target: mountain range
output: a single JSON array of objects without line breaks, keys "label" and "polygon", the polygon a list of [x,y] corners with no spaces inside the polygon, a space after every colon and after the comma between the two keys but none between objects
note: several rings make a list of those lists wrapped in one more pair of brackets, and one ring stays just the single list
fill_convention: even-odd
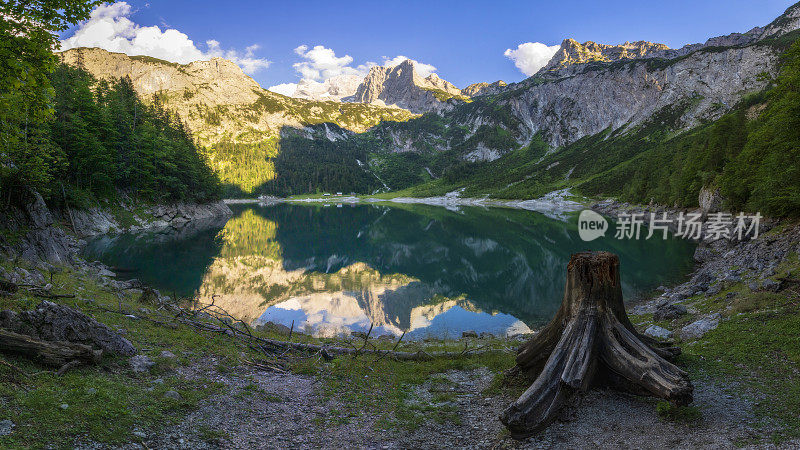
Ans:
[{"label": "mountain range", "polygon": [[[226,182],[248,195],[261,192],[282,195],[331,190],[369,192],[418,186],[417,195],[440,194],[450,188],[508,198],[538,194],[550,188],[584,185],[603,171],[635,157],[635,151],[618,152],[605,166],[595,164],[615,152],[611,143],[632,137],[663,139],[720,119],[750,95],[766,90],[778,75],[781,54],[796,40],[800,19],[800,6],[794,5],[772,23],[743,33],[735,33],[677,49],[646,41],[609,45],[565,39],[552,59],[538,73],[518,83],[478,83],[460,89],[435,75],[420,77],[409,59],[393,67],[373,66],[365,77],[342,76],[322,83],[299,83],[294,99],[264,90],[233,63],[219,58],[182,65],[139,56],[128,56],[97,49],[73,49],[60,54],[64,63],[81,65],[98,79],[130,76],[138,93],[157,98],[181,116]],[[223,145],[263,145],[270,148],[254,155],[256,169],[271,164],[269,177],[237,173],[224,169],[243,162],[218,149]],[[316,167],[307,178],[289,177],[288,169],[296,167],[301,146],[305,165],[335,157],[346,170],[348,179],[325,174],[325,167]],[[574,145],[586,145],[588,140],[605,148],[593,158],[574,155]],[[476,176],[489,163],[503,175],[490,183]]]}]

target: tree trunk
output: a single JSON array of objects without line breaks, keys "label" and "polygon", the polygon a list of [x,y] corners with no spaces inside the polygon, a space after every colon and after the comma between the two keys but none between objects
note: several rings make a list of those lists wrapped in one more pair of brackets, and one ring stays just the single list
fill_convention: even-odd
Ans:
[{"label": "tree trunk", "polygon": [[679,349],[639,334],[626,315],[621,290],[618,256],[607,252],[585,252],[572,255],[567,268],[567,279],[562,303],[554,319],[530,340],[519,348],[515,368],[536,378],[533,384],[501,414],[501,420],[515,438],[523,438],[539,432],[552,422],[563,405],[575,392],[584,392],[593,385],[605,384],[627,392],[664,398],[678,404],[691,403],[693,388],[686,373],[666,360],[679,354]]},{"label": "tree trunk", "polygon": [[42,341],[29,336],[12,332],[4,329],[0,329],[0,351],[5,352],[21,354],[36,361],[49,366],[61,367],[73,361],[88,364],[96,364],[100,359],[102,351],[93,349],[89,346],[81,344],[59,341]]}]

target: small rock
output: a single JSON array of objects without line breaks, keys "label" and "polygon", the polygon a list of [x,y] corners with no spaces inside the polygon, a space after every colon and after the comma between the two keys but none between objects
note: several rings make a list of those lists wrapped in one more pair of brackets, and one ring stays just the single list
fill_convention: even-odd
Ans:
[{"label": "small rock", "polygon": [[701,337],[708,332],[716,328],[719,324],[720,314],[716,313],[712,315],[696,321],[682,328],[681,333],[681,337],[686,340],[697,339]]},{"label": "small rock", "polygon": [[176,358],[176,355],[171,352],[167,350],[165,350],[160,353],[160,357],[165,358]]},{"label": "small rock", "polygon": [[89,395],[93,395],[97,393],[97,390],[94,388],[88,388],[86,392]]},{"label": "small rock", "polygon": [[67,410],[69,407],[69,405],[65,403],[63,404],[61,404],[60,407],[62,410]]},{"label": "small rock", "polygon": [[483,333],[480,333],[480,339],[493,339],[496,337],[491,333],[485,332],[481,332]]},{"label": "small rock", "polygon": [[462,332],[462,338],[478,338],[478,335],[476,331],[470,330],[471,331],[466,331]]},{"label": "small rock", "polygon": [[177,391],[171,390],[164,392],[164,397],[179,401],[183,398],[181,396]]},{"label": "small rock", "polygon": [[134,372],[147,372],[156,364],[152,359],[145,355],[137,355],[130,358],[129,363],[131,367]]},{"label": "small rock", "polygon": [[11,434],[15,425],[11,420],[0,420],[0,436],[6,436]]},{"label": "small rock", "polygon": [[651,337],[662,339],[668,339],[672,337],[672,332],[664,328],[655,325],[651,325],[645,330],[644,334]]},{"label": "small rock", "polygon": [[709,287],[706,292],[706,295],[711,296],[718,294],[721,290],[721,286],[719,282],[717,284],[710,286]]},{"label": "small rock", "polygon": [[659,308],[654,312],[653,316],[654,320],[658,321],[669,320],[675,319],[687,313],[686,307],[682,305],[671,304],[667,304]]},{"label": "small rock", "polygon": [[769,279],[762,280],[761,287],[762,289],[768,291],[772,292],[776,292],[780,291],[782,287],[782,282],[767,278]]},{"label": "small rock", "polygon": [[145,433],[141,431],[134,431],[132,434],[137,437],[144,439],[147,436],[146,433]]}]

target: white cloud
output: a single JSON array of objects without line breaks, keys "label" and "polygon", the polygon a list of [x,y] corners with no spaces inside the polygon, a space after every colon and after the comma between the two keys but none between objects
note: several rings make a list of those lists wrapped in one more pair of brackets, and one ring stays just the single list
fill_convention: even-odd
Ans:
[{"label": "white cloud", "polygon": [[144,27],[132,22],[129,17],[133,11],[131,6],[125,1],[111,4],[101,4],[93,10],[89,19],[81,23],[74,35],[60,42],[61,50],[79,47],[97,47],[130,55],[145,55],[183,64],[199,60],[206,60],[217,56],[232,60],[248,74],[269,67],[270,61],[255,57],[255,52],[259,47],[255,45],[248,46],[243,53],[234,49],[223,50],[217,40],[206,41],[207,51],[200,50],[187,35],[177,30],[166,27],[163,31],[159,26]]},{"label": "white cloud", "polygon": [[406,60],[411,60],[414,64],[415,72],[419,75],[423,77],[427,77],[438,70],[434,66],[429,64],[421,63],[420,62],[401,55],[399,55],[391,59],[384,57],[384,67],[392,67],[397,65],[401,63]]},{"label": "white cloud", "polygon": [[292,65],[304,79],[318,81],[323,81],[339,75],[356,75],[365,76],[370,67],[377,64],[370,62],[354,67],[350,66],[353,61],[352,57],[348,55],[337,57],[334,50],[318,45],[310,49],[307,45],[302,45],[294,49],[294,52],[306,60]]},{"label": "white cloud", "polygon": [[561,45],[550,46],[540,43],[535,43],[527,42],[519,45],[516,50],[508,49],[504,52],[504,56],[512,60],[517,68],[523,73],[529,77],[546,65],[559,49]]},{"label": "white cloud", "polygon": [[[361,79],[369,72],[371,68],[379,65],[369,61],[356,66],[353,65],[354,58],[349,55],[337,56],[335,51],[322,45],[311,46],[301,45],[293,50],[303,61],[294,63],[293,68],[299,73],[301,80],[297,83],[283,83],[270,87],[269,90],[281,94],[308,98],[309,93],[315,92],[324,96],[324,91],[328,91],[331,96],[338,98],[348,95],[352,95]],[[415,69],[421,76],[426,77],[437,70],[434,66],[411,60],[415,64]],[[383,57],[385,67],[392,67],[410,58],[401,55],[391,58]]]},{"label": "white cloud", "polygon": [[293,96],[295,92],[297,87],[297,83],[285,83],[272,86],[267,89],[273,92],[287,96]]},{"label": "white cloud", "polygon": [[254,54],[260,47],[258,44],[247,46],[243,55],[239,52],[235,50],[222,51],[219,41],[213,40],[206,41],[208,48],[207,55],[213,57],[221,57],[232,61],[241,67],[245,73],[251,74],[269,67],[270,61],[260,58],[256,58]]}]

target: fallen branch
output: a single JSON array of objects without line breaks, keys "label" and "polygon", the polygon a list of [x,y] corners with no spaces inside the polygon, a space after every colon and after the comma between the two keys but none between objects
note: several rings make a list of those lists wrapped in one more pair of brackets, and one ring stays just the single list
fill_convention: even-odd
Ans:
[{"label": "fallen branch", "polygon": [[23,334],[19,334],[0,328],[0,351],[19,354],[49,366],[62,367],[66,364],[75,361],[86,364],[95,364],[99,362],[102,354],[102,350],[95,350],[86,345],[60,341],[42,341]]}]

